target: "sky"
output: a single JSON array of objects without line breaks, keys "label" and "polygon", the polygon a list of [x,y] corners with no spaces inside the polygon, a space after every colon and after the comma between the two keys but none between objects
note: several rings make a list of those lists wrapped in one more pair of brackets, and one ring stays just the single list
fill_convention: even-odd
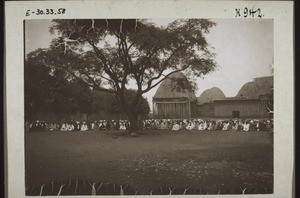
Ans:
[{"label": "sky", "polygon": [[[217,87],[222,90],[226,97],[235,97],[239,90],[245,83],[253,80],[253,78],[272,75],[271,65],[273,65],[274,55],[274,35],[273,20],[269,19],[210,19],[216,23],[216,24],[206,36],[208,43],[213,47],[216,54],[216,61],[218,65],[218,69],[204,76],[204,78],[198,78],[196,82],[197,82],[198,89],[196,93],[196,97],[200,96],[202,92],[213,87]],[[52,25],[51,20],[27,20],[25,23],[25,52],[26,54],[39,48],[45,48],[49,47],[51,41],[56,35],[50,35],[49,28]],[[159,85],[144,95],[147,98],[152,110],[152,99]],[[174,19],[152,19],[151,21],[159,25],[165,26]]]}]

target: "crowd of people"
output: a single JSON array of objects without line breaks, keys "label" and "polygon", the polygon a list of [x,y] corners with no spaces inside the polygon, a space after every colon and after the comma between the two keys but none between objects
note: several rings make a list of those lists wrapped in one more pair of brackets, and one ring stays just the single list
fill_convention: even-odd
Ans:
[{"label": "crowd of people", "polygon": [[110,120],[112,121],[101,120],[92,122],[88,122],[82,121],[84,122],[76,121],[72,121],[60,123],[47,123],[44,121],[35,120],[37,121],[31,122],[33,123],[26,122],[25,125],[25,131],[85,131],[106,130],[124,130],[129,129],[130,125],[130,122],[126,120]]},{"label": "crowd of people", "polygon": [[[201,131],[273,131],[273,119],[209,119],[148,119],[139,121],[139,126],[140,130],[172,130],[176,131],[183,130],[190,131],[194,130]],[[37,120],[31,123],[27,122],[25,124],[25,131],[84,131],[119,130],[126,130],[130,128],[130,122],[127,120],[99,120],[91,122],[85,122],[73,121],[61,123],[47,123],[44,121]]]}]

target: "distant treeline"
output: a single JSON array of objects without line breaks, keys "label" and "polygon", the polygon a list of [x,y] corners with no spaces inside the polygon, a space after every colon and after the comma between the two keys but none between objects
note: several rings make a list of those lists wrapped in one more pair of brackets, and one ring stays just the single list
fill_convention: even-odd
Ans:
[{"label": "distant treeline", "polygon": [[[79,120],[115,119],[125,119],[126,116],[122,108],[114,95],[93,90],[82,82],[69,76],[65,71],[59,69],[53,70],[45,65],[41,62],[27,58],[25,62],[24,78],[25,90],[25,121],[31,121],[39,119],[41,120],[50,121]],[[148,101],[144,98],[139,112],[142,117],[147,117],[150,111]],[[126,96],[129,103],[135,92],[135,90],[127,90]]]}]

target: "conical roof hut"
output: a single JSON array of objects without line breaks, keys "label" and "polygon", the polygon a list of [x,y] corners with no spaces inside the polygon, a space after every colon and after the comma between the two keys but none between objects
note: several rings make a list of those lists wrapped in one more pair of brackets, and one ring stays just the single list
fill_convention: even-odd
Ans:
[{"label": "conical roof hut", "polygon": [[178,80],[184,83],[188,85],[190,85],[190,83],[186,77],[182,72],[176,72],[171,75],[161,83],[156,92],[153,98],[154,99],[164,99],[181,98],[185,98],[190,100],[191,101],[195,101],[197,100],[195,95],[192,91],[192,90],[187,87],[189,86],[180,86],[178,82],[177,83]]},{"label": "conical roof hut", "polygon": [[260,96],[267,95],[272,95],[273,89],[273,76],[267,76],[265,77],[253,78],[255,79],[251,82],[247,82],[244,86],[243,84],[242,88],[241,88],[236,96],[237,98],[256,99],[260,98]]},{"label": "conical roof hut", "polygon": [[196,103],[197,99],[191,88],[191,84],[190,83],[184,74],[180,72],[176,72],[163,81],[158,88],[153,98],[153,113],[154,117],[159,118],[189,118],[194,116],[196,112]]},{"label": "conical roof hut", "polygon": [[225,99],[226,97],[223,92],[222,90],[217,87],[213,87],[213,88],[205,90],[197,99],[198,104],[201,105],[205,103],[209,103],[215,100]]}]

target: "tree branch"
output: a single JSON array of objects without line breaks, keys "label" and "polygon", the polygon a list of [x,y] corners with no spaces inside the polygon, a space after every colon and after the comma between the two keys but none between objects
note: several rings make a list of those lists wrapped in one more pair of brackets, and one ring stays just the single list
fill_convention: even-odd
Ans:
[{"label": "tree branch", "polygon": [[[169,62],[174,55],[175,57],[176,52],[178,52],[182,47],[183,49],[183,45],[181,45],[173,51],[169,57],[165,60],[163,65],[161,67],[159,74],[155,77],[154,77],[148,81],[148,87],[150,87],[153,81],[160,78],[165,70],[167,66],[169,63]],[[149,61],[148,60],[150,60],[151,56],[157,51],[160,49],[156,49],[158,50],[153,50],[152,54],[150,53],[149,57],[148,58],[147,62],[144,62],[148,64]],[[147,68],[143,68],[144,70]]]},{"label": "tree branch", "polygon": [[[105,89],[107,88],[100,87],[100,85],[96,84],[96,82],[92,79],[92,83],[94,84],[91,84],[80,77],[79,77],[69,69],[66,67],[60,66],[65,70],[71,75],[82,82],[86,85],[95,89],[96,90],[105,92],[109,93],[116,94],[116,91],[109,89]],[[91,78],[91,77],[87,75],[88,78]]]},{"label": "tree branch", "polygon": [[[174,73],[186,70],[189,66],[185,66],[187,67],[184,67],[180,69],[173,71],[166,75],[163,76],[166,76],[153,85],[151,85],[153,80],[153,78],[149,81],[151,81],[151,84],[148,83],[148,87],[144,90],[142,90],[142,93],[146,93],[147,92],[159,84],[164,80]],[[162,76],[162,72],[161,75],[159,76]],[[156,78],[155,76],[154,78]]]},{"label": "tree branch", "polygon": [[120,88],[120,87],[118,83],[121,82],[113,72],[110,68],[107,63],[108,61],[105,57],[103,53],[87,38],[85,36],[85,38],[90,45],[92,46],[96,53],[97,57],[99,57],[104,66],[104,70],[112,79],[115,83],[115,85],[118,91]]}]

